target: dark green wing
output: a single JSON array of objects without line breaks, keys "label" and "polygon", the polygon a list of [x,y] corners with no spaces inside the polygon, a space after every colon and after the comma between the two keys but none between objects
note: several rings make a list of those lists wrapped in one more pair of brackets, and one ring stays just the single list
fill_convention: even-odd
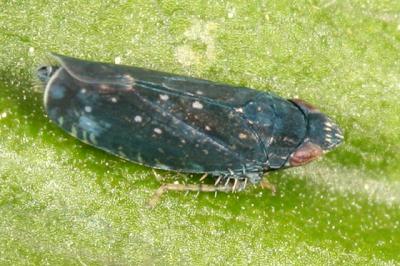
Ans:
[{"label": "dark green wing", "polygon": [[104,150],[132,161],[157,168],[188,172],[208,172],[217,174],[244,171],[253,172],[262,170],[262,163],[265,158],[265,152],[256,133],[243,114],[243,106],[258,94],[258,91],[242,88],[235,88],[206,81],[137,68],[84,61],[57,55],[62,67],[56,72],[47,85],[45,103],[49,117],[67,132],[87,143]]}]

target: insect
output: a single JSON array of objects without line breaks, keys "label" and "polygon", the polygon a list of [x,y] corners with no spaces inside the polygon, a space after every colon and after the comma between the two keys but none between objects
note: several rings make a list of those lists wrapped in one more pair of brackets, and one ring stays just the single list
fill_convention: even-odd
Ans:
[{"label": "insect", "polygon": [[187,173],[200,173],[215,177],[215,185],[165,184],[158,189],[150,203],[154,206],[160,195],[167,190],[186,191],[239,191],[244,189],[248,183],[259,184],[273,188],[263,177],[266,172],[306,164],[339,145],[343,140],[341,129],[329,118],[316,108],[302,100],[287,100],[269,92],[263,92],[243,87],[235,87],[205,80],[171,74],[135,67],[87,61],[56,54],[51,54],[59,63],[41,67],[37,71],[38,77],[45,86],[44,105],[49,118],[66,132],[83,142],[130,161],[158,169],[169,170]]}]

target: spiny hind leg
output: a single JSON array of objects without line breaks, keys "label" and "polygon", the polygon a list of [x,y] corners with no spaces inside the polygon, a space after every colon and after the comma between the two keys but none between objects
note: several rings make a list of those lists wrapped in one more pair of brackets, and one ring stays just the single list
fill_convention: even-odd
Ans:
[{"label": "spiny hind leg", "polygon": [[157,205],[160,200],[161,196],[166,192],[170,191],[191,192],[189,191],[196,192],[230,192],[231,188],[224,186],[219,186],[200,184],[177,184],[171,183],[169,184],[165,184],[160,186],[153,195],[148,203],[149,207],[153,208]]},{"label": "spiny hind leg", "polygon": [[156,191],[148,202],[148,206],[152,208],[156,206],[160,200],[161,196],[165,193],[169,191],[192,192],[222,192],[227,193],[232,192],[241,191],[245,189],[247,185],[247,178],[240,180],[236,178],[232,177],[219,177],[216,181],[214,185],[200,184],[177,184],[173,183],[161,185]]}]

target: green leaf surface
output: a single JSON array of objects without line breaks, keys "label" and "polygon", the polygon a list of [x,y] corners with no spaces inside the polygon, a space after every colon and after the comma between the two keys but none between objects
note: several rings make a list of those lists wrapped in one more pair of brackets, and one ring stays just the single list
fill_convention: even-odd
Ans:
[{"label": "green leaf surface", "polygon": [[[306,265],[337,264],[400,264],[400,0],[247,1],[139,1],[0,1],[0,265],[48,264],[53,265],[79,264],[86,265],[153,265],[293,264]],[[64,133],[47,119],[42,106],[42,89],[34,74],[39,65],[49,63],[49,51],[86,59],[132,65],[192,76],[274,92],[286,98],[298,97],[314,104],[335,119],[345,132],[345,143],[322,159],[307,166],[273,173],[268,178],[279,188],[276,197],[258,187],[234,194],[196,194],[168,193],[154,210],[146,208],[146,202],[161,183],[174,181],[196,183],[199,177],[156,171],[166,180],[158,181],[151,169],[121,160],[81,143]]]}]

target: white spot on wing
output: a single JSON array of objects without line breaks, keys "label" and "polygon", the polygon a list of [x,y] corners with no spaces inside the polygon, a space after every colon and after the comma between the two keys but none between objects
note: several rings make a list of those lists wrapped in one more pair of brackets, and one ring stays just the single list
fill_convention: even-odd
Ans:
[{"label": "white spot on wing", "polygon": [[202,109],[203,108],[203,104],[198,101],[194,101],[192,104],[192,107],[196,109]]},{"label": "white spot on wing", "polygon": [[154,128],[154,132],[158,134],[162,134],[162,130],[158,128]]},{"label": "white spot on wing", "polygon": [[88,91],[84,88],[83,88],[79,91],[83,94],[84,94]]},{"label": "white spot on wing", "polygon": [[89,113],[92,111],[92,107],[90,106],[86,106],[85,105],[84,110]]},{"label": "white spot on wing", "polygon": [[164,94],[161,94],[160,97],[161,100],[166,101],[169,99],[169,96]]},{"label": "white spot on wing", "polygon": [[143,120],[141,116],[138,115],[134,117],[134,121],[138,123],[142,122],[142,120]]},{"label": "white spot on wing", "polygon": [[239,139],[247,139],[247,134],[243,133],[239,133]]},{"label": "white spot on wing", "polygon": [[112,97],[111,100],[113,103],[117,103],[117,101],[118,101],[116,97]]},{"label": "white spot on wing", "polygon": [[208,132],[209,131],[212,129],[207,125],[206,124],[205,128]]}]

